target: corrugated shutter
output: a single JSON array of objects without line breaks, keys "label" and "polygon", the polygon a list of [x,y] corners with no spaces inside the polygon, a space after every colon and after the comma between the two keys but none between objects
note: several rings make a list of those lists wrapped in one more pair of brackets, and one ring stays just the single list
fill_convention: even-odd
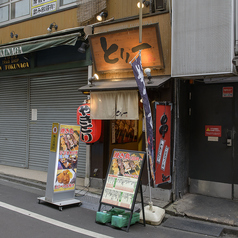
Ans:
[{"label": "corrugated shutter", "polygon": [[0,157],[0,164],[19,167],[25,167],[27,154],[26,155],[27,141],[27,78],[2,78],[0,81],[0,146],[1,150]]},{"label": "corrugated shutter", "polygon": [[[52,123],[57,122],[62,124],[75,125],[77,124],[77,120],[76,115],[78,106],[81,105],[86,98],[86,96],[79,92],[77,89],[87,83],[87,68],[85,71],[69,72],[30,77],[30,110],[37,109],[37,120],[30,120],[29,157],[29,168],[40,170],[47,170],[48,164],[50,145]],[[85,177],[86,157],[86,143],[80,142],[78,165],[78,171],[77,175],[80,177]]]}]

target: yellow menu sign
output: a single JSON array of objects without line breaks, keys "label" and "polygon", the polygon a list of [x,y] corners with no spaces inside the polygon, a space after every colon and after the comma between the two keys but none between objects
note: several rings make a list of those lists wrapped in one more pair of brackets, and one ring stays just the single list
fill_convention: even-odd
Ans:
[{"label": "yellow menu sign", "polygon": [[59,123],[53,123],[52,125],[52,129],[51,142],[50,151],[52,152],[56,152],[57,148],[58,135],[59,127]]}]

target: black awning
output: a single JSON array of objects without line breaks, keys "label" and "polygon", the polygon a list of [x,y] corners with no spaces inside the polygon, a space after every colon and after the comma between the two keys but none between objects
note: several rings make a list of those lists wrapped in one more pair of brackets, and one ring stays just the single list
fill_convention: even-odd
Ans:
[{"label": "black awning", "polygon": [[[98,80],[93,81],[93,86],[89,85],[89,84],[79,88],[78,90],[84,93],[86,92],[95,91],[104,91],[123,90],[130,90],[134,89],[134,90],[138,89],[137,84],[134,77],[129,79],[124,79],[104,80]],[[145,82],[146,86],[147,89],[152,88],[160,87],[161,86],[172,77],[167,75],[165,76],[160,76],[152,77],[151,82],[150,84],[149,82],[148,84],[149,80],[145,78]]]}]

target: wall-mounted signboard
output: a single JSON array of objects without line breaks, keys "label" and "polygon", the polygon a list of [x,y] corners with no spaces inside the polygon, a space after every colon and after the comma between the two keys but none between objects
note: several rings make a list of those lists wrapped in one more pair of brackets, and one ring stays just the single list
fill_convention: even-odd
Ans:
[{"label": "wall-mounted signboard", "polygon": [[32,0],[31,9],[31,15],[34,16],[44,14],[49,12],[56,11],[57,5],[57,0]]},{"label": "wall-mounted signboard", "polygon": [[146,26],[143,26],[143,34],[142,43],[138,43],[139,35],[139,27],[131,28],[92,35],[89,36],[90,46],[91,46],[93,59],[95,63],[96,71],[100,72],[120,70],[131,70],[131,66],[129,63],[141,49],[142,59],[142,64],[144,68],[149,67],[160,68],[164,68],[162,49],[158,23]]},{"label": "wall-mounted signboard", "polygon": [[[25,69],[30,68],[30,64],[29,59],[20,55],[7,56],[5,57],[2,55],[6,55],[1,52],[0,50],[0,57],[3,57],[1,58],[0,59],[0,71],[9,71],[21,69]],[[9,51],[8,53],[10,53]]]}]

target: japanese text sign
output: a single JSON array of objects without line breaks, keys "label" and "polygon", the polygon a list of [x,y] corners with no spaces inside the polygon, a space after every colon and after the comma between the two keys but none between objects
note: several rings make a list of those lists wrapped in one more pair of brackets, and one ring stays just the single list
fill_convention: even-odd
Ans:
[{"label": "japanese text sign", "polygon": [[164,68],[161,43],[160,39],[159,28],[158,24],[152,24],[154,25],[144,26],[143,29],[143,36],[142,43],[139,43],[139,27],[131,28],[118,31],[114,31],[106,33],[102,33],[89,36],[90,46],[91,46],[93,59],[96,67],[96,71],[100,72],[116,70],[129,70],[130,66],[129,62],[138,54],[139,50],[141,50],[143,67],[151,67]]},{"label": "japanese text sign", "polygon": [[111,161],[108,169],[108,173],[106,177],[106,181],[105,186],[102,193],[101,202],[107,204],[128,209],[131,209],[136,200],[136,196],[144,164],[145,156],[145,152],[137,151],[122,150],[114,149],[112,153]]}]

